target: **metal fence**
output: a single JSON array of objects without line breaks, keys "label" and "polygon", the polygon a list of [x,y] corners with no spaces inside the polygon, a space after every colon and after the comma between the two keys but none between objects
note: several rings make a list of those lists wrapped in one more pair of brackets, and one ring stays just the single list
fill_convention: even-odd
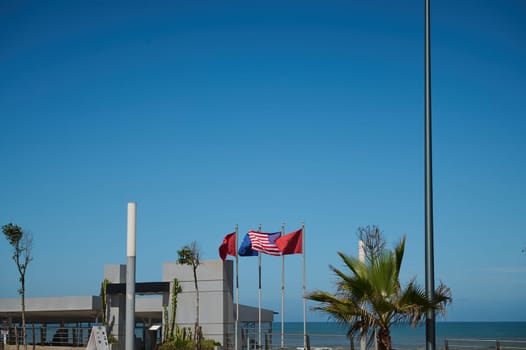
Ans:
[{"label": "metal fence", "polygon": [[[329,334],[308,334],[304,340],[304,334],[278,333],[273,333],[271,329],[264,329],[261,336],[261,343],[259,343],[259,335],[255,328],[241,328],[239,349],[244,350],[267,350],[280,349],[303,350],[305,340],[307,349],[320,350],[346,350],[352,348],[349,340],[345,335]],[[27,344],[33,345],[54,346],[87,347],[93,324],[63,325],[39,324],[41,325],[31,325],[26,328],[26,334]],[[526,340],[500,340],[465,338],[445,338],[443,350],[526,350]],[[23,344],[23,333],[21,327],[3,328],[1,343],[3,343],[3,336],[6,335],[6,341],[7,345]],[[221,345],[223,350],[234,350],[234,334],[226,334],[225,343]],[[155,348],[155,344],[160,343],[160,338],[154,336],[151,340],[152,344],[139,347],[144,349]],[[443,349],[438,343],[436,348]],[[423,343],[421,347],[416,348],[425,348]],[[137,327],[136,331],[141,330]]]},{"label": "metal fence", "polygon": [[526,350],[526,340],[500,340],[478,339],[451,339],[445,338],[445,350]]},{"label": "metal fence", "polygon": [[305,344],[306,349],[322,350],[326,350],[330,349],[335,350],[350,349],[351,347],[350,340],[345,335],[335,334],[322,334],[310,333],[305,336],[302,334],[294,334],[286,333],[282,335],[281,333],[276,333],[271,336],[270,349],[279,349],[284,348],[303,349]]},{"label": "metal fence", "polygon": [[[27,344],[31,344],[49,346],[85,347],[87,345],[91,331],[92,325],[70,325],[66,326],[58,325],[32,325],[27,327],[26,328],[26,338]],[[10,345],[23,344],[23,332],[22,327],[10,327],[7,329],[8,333],[6,339],[6,343]]]}]

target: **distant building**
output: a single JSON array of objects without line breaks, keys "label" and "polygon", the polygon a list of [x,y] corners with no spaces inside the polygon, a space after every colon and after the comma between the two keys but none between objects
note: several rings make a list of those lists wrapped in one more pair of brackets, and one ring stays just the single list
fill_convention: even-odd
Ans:
[{"label": "distant building", "polygon": [[[136,299],[135,314],[137,343],[136,350],[152,350],[162,339],[164,327],[170,324],[171,306],[171,293],[175,277],[183,289],[178,296],[175,323],[181,328],[189,328],[193,329],[196,317],[196,298],[192,267],[171,262],[163,263],[162,282],[136,283]],[[26,309],[27,339],[28,343],[43,346],[58,346],[81,347],[86,346],[91,326],[103,324],[103,309],[101,296],[26,298]],[[207,260],[202,262],[197,271],[199,291],[200,309],[199,321],[205,338],[214,340],[220,343],[224,349],[234,349],[234,341],[235,311],[233,281],[233,261]],[[110,281],[107,290],[107,303],[106,316],[109,341],[113,350],[124,350],[125,336],[125,313],[126,265],[106,265],[104,269],[104,278]],[[17,327],[21,325],[20,299],[16,298],[0,299],[0,326],[8,344],[15,344],[17,336],[21,343],[21,332]],[[259,313],[257,308],[240,305],[238,344],[248,344],[257,341],[257,328]],[[262,309],[262,332],[272,333],[273,311]]]}]

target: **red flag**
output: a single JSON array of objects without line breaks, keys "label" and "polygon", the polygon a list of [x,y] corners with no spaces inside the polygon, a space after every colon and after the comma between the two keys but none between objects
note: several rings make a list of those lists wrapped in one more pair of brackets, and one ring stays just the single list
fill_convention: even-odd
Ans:
[{"label": "red flag", "polygon": [[292,254],[303,254],[302,242],[303,234],[303,229],[299,229],[299,230],[289,233],[277,239],[275,243],[283,255]]},{"label": "red flag", "polygon": [[221,258],[223,261],[226,259],[227,255],[236,256],[237,252],[236,245],[236,234],[234,231],[233,233],[227,234],[224,238],[223,242],[222,243],[219,247],[219,254]]}]

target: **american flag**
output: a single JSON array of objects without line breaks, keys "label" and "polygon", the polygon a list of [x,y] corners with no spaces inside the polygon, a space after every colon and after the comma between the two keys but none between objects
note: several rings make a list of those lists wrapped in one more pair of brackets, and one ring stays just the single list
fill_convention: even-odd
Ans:
[{"label": "american flag", "polygon": [[281,233],[279,232],[273,233],[269,233],[250,231],[248,233],[251,243],[253,251],[254,250],[271,255],[278,256],[282,255],[279,249],[275,243],[276,239],[280,237]]}]

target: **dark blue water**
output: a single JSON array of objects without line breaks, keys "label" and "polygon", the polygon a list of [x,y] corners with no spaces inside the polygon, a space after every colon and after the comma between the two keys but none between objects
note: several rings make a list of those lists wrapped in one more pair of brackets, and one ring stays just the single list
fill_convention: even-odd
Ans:
[{"label": "dark blue water", "polygon": [[[498,340],[519,340],[526,341],[526,322],[436,322],[436,348],[445,348],[445,339],[475,339]],[[307,331],[309,335],[311,346],[316,347],[324,346],[349,348],[349,339],[345,336],[347,329],[332,322],[307,322]],[[425,349],[425,326],[414,328],[408,326],[392,327],[392,338],[393,346],[398,349]],[[288,346],[301,346],[303,342],[303,322],[286,322],[284,326],[286,335],[285,342]],[[273,343],[280,343],[281,322],[273,323]],[[485,342],[488,348],[494,348],[495,342]],[[520,347],[525,348],[526,344],[522,343]]]}]

